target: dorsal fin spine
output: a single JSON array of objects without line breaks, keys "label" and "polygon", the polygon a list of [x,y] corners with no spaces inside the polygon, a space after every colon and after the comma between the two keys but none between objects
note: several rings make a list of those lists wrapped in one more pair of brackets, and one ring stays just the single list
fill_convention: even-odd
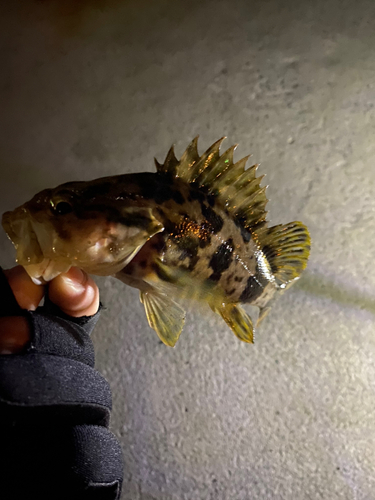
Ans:
[{"label": "dorsal fin spine", "polygon": [[173,174],[175,171],[176,167],[179,163],[175,155],[174,150],[174,145],[172,145],[168,152],[163,165],[161,165],[160,169],[157,170],[160,171]]},{"label": "dorsal fin spine", "polygon": [[252,182],[256,177],[256,171],[258,167],[258,164],[255,164],[244,171],[240,178],[239,178],[235,181],[234,186],[237,189],[241,189],[247,183]]},{"label": "dorsal fin spine", "polygon": [[191,175],[196,181],[200,175],[204,171],[208,168],[211,164],[216,163],[220,156],[219,149],[221,144],[225,138],[225,136],[214,143],[192,166],[192,170]]},{"label": "dorsal fin spine", "polygon": [[219,139],[199,157],[197,149],[198,136],[189,145],[178,162],[172,146],[163,165],[156,163],[158,172],[166,172],[196,186],[205,187],[209,194],[213,194],[221,205],[234,217],[241,211],[241,222],[246,228],[259,227],[265,223],[265,206],[268,200],[265,195],[265,188],[260,188],[260,183],[263,177],[256,177],[255,173],[258,165],[254,165],[245,171],[245,167],[248,156],[233,164],[233,153],[237,146],[231,146],[220,156],[220,147],[224,138]]},{"label": "dorsal fin spine", "polygon": [[205,169],[200,175],[197,179],[198,184],[202,186],[212,186],[225,171],[233,164],[233,153],[236,146],[232,146],[221,155],[218,159],[215,165],[213,165],[211,169]]},{"label": "dorsal fin spine", "polygon": [[199,156],[197,148],[198,135],[191,142],[188,146],[181,158],[176,167],[176,172],[179,177],[184,178],[195,163],[199,160]]},{"label": "dorsal fin spine", "polygon": [[245,210],[249,208],[249,206],[252,207],[256,208],[256,204],[259,202],[263,207],[263,197],[265,193],[267,187],[263,187],[251,195],[250,195],[248,199],[244,200],[243,204],[238,205],[238,210]]}]

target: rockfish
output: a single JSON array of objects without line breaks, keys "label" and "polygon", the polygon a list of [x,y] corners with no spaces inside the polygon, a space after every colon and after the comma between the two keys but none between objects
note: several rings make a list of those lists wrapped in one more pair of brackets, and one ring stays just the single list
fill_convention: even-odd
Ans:
[{"label": "rockfish", "polygon": [[298,278],[307,265],[310,249],[310,237],[306,226],[299,222],[268,227],[265,208],[268,201],[265,194],[266,187],[260,187],[262,177],[256,177],[257,165],[244,169],[248,156],[233,164],[234,146],[220,155],[221,138],[199,157],[196,137],[178,161],[171,147],[163,165],[155,160],[157,172],[119,175],[85,182],[69,182],[52,189],[45,189],[19,208],[3,214],[2,225],[17,250],[17,260],[36,283],[45,283],[74,266],[94,275],[111,275],[138,289],[150,325],[166,345],[174,346],[184,325],[185,312],[179,302],[184,298],[192,298],[208,304],[214,312],[219,314],[240,340],[253,343],[253,322],[240,304],[251,304],[260,308],[260,318],[266,314],[268,302]]}]

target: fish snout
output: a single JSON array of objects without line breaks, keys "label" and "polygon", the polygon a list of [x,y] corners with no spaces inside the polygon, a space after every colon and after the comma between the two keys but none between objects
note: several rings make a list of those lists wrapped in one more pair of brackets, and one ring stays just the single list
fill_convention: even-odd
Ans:
[{"label": "fish snout", "polygon": [[8,237],[12,242],[17,251],[17,262],[22,265],[35,264],[40,262],[43,258],[42,252],[35,233],[32,227],[29,213],[27,209],[23,206],[11,211],[5,212],[2,217],[2,225]]}]

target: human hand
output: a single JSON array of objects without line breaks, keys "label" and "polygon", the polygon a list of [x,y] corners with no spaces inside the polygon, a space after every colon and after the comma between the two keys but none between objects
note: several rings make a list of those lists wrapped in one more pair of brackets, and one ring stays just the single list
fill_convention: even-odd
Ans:
[{"label": "human hand", "polygon": [[[11,269],[3,271],[13,292],[15,298],[21,309],[34,311],[38,306],[47,291],[49,300],[67,315],[72,317],[93,316],[99,309],[99,290],[93,279],[77,267],[72,267],[67,273],[59,275],[49,283],[48,287],[34,284],[22,266],[17,266]],[[15,354],[21,352],[30,341],[30,326],[25,317],[12,315],[0,318],[0,354]]]},{"label": "human hand", "polygon": [[[0,440],[2,446],[0,457],[0,469],[2,473],[1,500],[35,497],[39,499],[70,500],[96,499],[119,500],[123,478],[123,462],[120,444],[108,428],[111,408],[111,395],[108,383],[94,367],[94,348],[90,335],[99,317],[100,309],[98,288],[91,278],[77,268],[72,268],[69,272],[54,279],[47,286],[35,285],[22,268],[18,266],[7,271],[0,270]],[[44,306],[38,306],[44,296]]]}]

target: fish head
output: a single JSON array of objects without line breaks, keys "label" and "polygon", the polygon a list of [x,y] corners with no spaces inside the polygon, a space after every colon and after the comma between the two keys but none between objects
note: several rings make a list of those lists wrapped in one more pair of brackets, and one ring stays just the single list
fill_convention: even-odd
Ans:
[{"label": "fish head", "polygon": [[89,273],[100,275],[112,275],[127,265],[149,238],[164,229],[163,225],[154,215],[152,208],[142,205],[136,205],[128,200],[118,200],[93,194],[92,188],[88,197],[87,183],[66,183],[58,188],[42,190],[28,202],[12,211],[4,213],[2,220],[3,228],[17,250],[17,262],[24,267],[34,282],[41,283],[49,281],[61,273],[68,271],[71,266],[77,266]]}]

